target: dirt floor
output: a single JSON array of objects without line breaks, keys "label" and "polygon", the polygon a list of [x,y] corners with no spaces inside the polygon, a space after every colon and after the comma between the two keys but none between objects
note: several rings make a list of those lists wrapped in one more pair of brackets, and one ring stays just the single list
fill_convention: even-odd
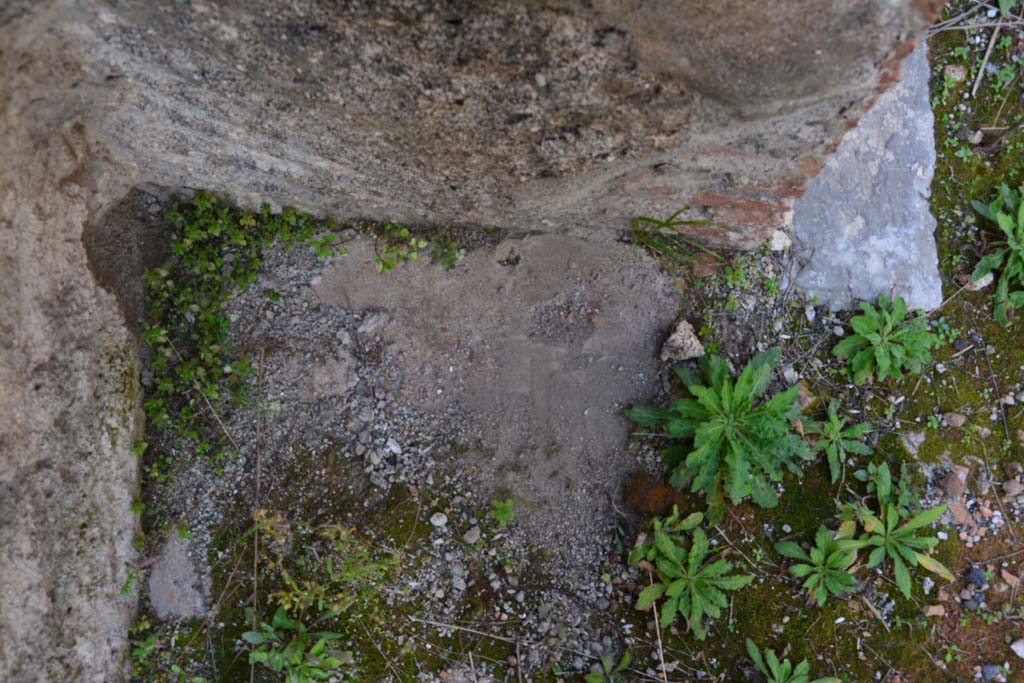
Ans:
[{"label": "dirt floor", "polygon": [[[922,373],[855,387],[830,349],[851,331],[848,314],[834,315],[786,288],[794,267],[784,253],[710,254],[695,249],[686,263],[630,244],[546,235],[425,231],[421,258],[379,274],[383,227],[354,224],[336,233],[349,253],[320,259],[306,247],[269,247],[253,284],[226,305],[232,348],[253,364],[247,403],[208,410],[210,429],[235,452],[222,459],[195,457],[193,442],[151,427],[142,457],[148,475],[139,503],[144,559],[135,575],[144,605],[133,633],[136,680],[275,681],[281,676],[249,663],[245,632],[285,603],[314,621],[330,607],[345,606],[314,628],[343,634],[331,646],[342,655],[333,680],[393,681],[619,681],[763,681],[746,651],[745,638],[810,666],[812,676],[895,683],[1024,680],[1024,605],[1019,594],[1024,561],[1024,355],[1018,315],[1005,328],[992,321],[991,290],[964,287],[992,235],[968,202],[990,199],[1000,183],[1020,184],[1022,137],[1021,39],[1016,24],[990,47],[992,27],[936,32],[930,41],[938,160],[932,198],[946,301],[927,318],[939,341]],[[636,403],[662,405],[680,394],[678,380],[658,352],[679,319],[690,321],[707,350],[723,356],[738,371],[755,352],[778,346],[783,352],[768,393],[799,383],[806,419],[821,419],[830,400],[853,422],[871,422],[870,455],[851,455],[841,480],[833,484],[822,455],[777,485],[778,506],[766,510],[744,501],[708,530],[712,551],[752,578],[698,641],[680,618],[664,629],[634,604],[651,577],[626,556],[651,514],[675,503],[686,513],[705,509],[703,495],[675,492],[662,484],[664,436],[631,426],[621,412]],[[949,506],[928,532],[940,540],[934,555],[952,570],[953,583],[915,568],[910,599],[900,594],[890,568],[856,565],[857,589],[820,607],[811,602],[773,545],[780,540],[810,541],[820,524],[835,529],[840,505],[872,499],[856,471],[884,462],[904,477],[907,507]],[[116,220],[160,221],[166,205],[138,194]],[[626,651],[632,658],[620,673],[602,673],[602,658],[612,669]],[[125,309],[143,311],[136,287]],[[975,96],[969,96],[980,68],[985,72]],[[976,4],[948,8],[947,19]]]}]

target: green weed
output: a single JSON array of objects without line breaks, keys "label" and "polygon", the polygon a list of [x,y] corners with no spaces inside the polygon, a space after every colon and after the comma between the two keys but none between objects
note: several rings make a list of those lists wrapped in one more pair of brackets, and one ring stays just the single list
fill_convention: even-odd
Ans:
[{"label": "green weed", "polygon": [[850,568],[856,560],[857,543],[850,538],[855,531],[855,525],[851,523],[842,528],[835,536],[823,526],[819,527],[815,536],[815,544],[808,553],[797,544],[790,541],[777,542],[774,547],[782,556],[802,561],[790,567],[789,571],[794,577],[806,579],[803,586],[815,599],[818,606],[824,605],[828,595],[839,596],[856,588],[856,581],[851,572]]},{"label": "green weed", "polygon": [[719,227],[726,227],[714,222],[702,220],[679,220],[678,217],[687,209],[683,209],[664,220],[643,216],[634,218],[631,222],[629,234],[632,243],[644,249],[668,271],[678,273],[680,267],[690,264],[696,251],[704,252],[717,260],[723,260],[720,255],[688,237],[681,229],[686,226],[699,225],[707,225]]},{"label": "green weed", "polygon": [[961,335],[962,331],[958,328],[951,325],[944,316],[930,322],[930,326],[933,330],[939,342],[948,346],[953,344]]},{"label": "green weed", "polygon": [[319,531],[318,536],[329,544],[329,552],[320,552],[313,546],[308,548],[298,562],[295,570],[290,570],[280,555],[271,559],[269,565],[277,567],[282,587],[269,596],[290,613],[302,613],[310,609],[340,613],[345,612],[357,604],[365,605],[376,599],[380,582],[393,575],[398,566],[397,558],[391,553],[375,558],[367,545],[356,536],[354,530],[338,525],[331,525]]},{"label": "green weed", "polygon": [[420,251],[428,246],[428,241],[421,237],[412,236],[408,228],[393,223],[387,222],[374,232],[375,241],[374,245],[376,266],[379,273],[383,274],[406,262],[414,262],[418,260]]},{"label": "green weed", "polygon": [[860,385],[873,375],[880,382],[889,377],[901,380],[904,368],[915,373],[921,372],[922,364],[932,361],[928,350],[936,343],[936,337],[928,331],[928,324],[924,315],[916,315],[908,319],[906,302],[900,297],[891,300],[884,295],[878,297],[877,308],[866,302],[859,303],[864,315],[854,316],[850,321],[855,333],[843,339],[833,348],[832,353],[839,358],[848,359],[848,367],[854,383]]},{"label": "green weed", "polygon": [[[794,667],[787,658],[780,661],[773,650],[767,650],[763,656],[753,641],[747,637],[746,642],[747,652],[756,667],[766,678],[766,683],[808,683],[809,675],[809,665],[805,659]],[[811,683],[843,683],[840,679],[834,677],[818,678]]]},{"label": "green weed", "polygon": [[665,453],[673,467],[668,483],[679,489],[689,486],[693,492],[705,491],[711,523],[717,523],[724,515],[726,495],[736,505],[749,494],[760,507],[771,508],[777,506],[777,497],[769,482],[781,481],[783,464],[796,475],[802,472],[796,461],[813,457],[806,443],[793,431],[791,421],[799,417],[795,386],[766,400],[761,400],[767,390],[773,369],[780,357],[779,348],[755,356],[735,380],[731,379],[726,361],[709,354],[699,361],[700,375],[680,366],[675,369],[689,395],[673,402],[665,408],[633,407],[624,414],[639,426],[662,429],[674,443]]},{"label": "green weed", "polygon": [[[310,632],[305,625],[289,616],[283,607],[278,607],[269,624],[257,618],[257,629],[242,633],[242,639],[251,646],[248,659],[251,664],[258,664],[278,674],[284,674],[287,683],[310,683],[329,679],[334,671],[340,668],[343,661],[328,650],[328,643],[343,638],[342,634],[322,631]],[[247,609],[247,618],[253,621],[254,615],[251,609]],[[334,613],[327,613],[322,619],[332,617]]]},{"label": "green weed", "polygon": [[909,516],[920,509],[918,497],[913,490],[908,468],[906,463],[901,463],[899,477],[894,479],[887,463],[878,464],[868,462],[867,466],[854,472],[854,478],[866,484],[867,493],[878,495],[879,490],[883,493],[886,503],[896,504],[899,514],[903,517]]},{"label": "green weed", "polygon": [[431,251],[430,254],[431,262],[440,266],[445,270],[452,270],[462,258],[464,254],[461,241],[448,230],[441,231],[430,240]]},{"label": "green weed", "polygon": [[144,273],[148,312],[142,338],[150,348],[154,382],[145,404],[146,415],[156,428],[169,428],[194,445],[196,455],[222,457],[227,439],[208,436],[217,433],[216,414],[225,404],[245,402],[251,366],[246,356],[236,355],[228,343],[229,321],[221,309],[236,294],[247,289],[256,278],[265,248],[278,241],[288,248],[296,244],[310,245],[321,258],[346,252],[336,244],[332,221],[319,221],[290,207],[275,215],[266,204],[257,212],[241,210],[222,205],[212,193],[199,191],[187,205],[173,204],[167,214],[177,236],[171,246],[173,256],[165,263]]},{"label": "green weed", "polygon": [[[739,590],[750,583],[754,577],[747,575],[729,575],[733,568],[732,563],[722,559],[704,565],[710,549],[709,541],[704,531],[696,526],[702,521],[699,513],[680,520],[676,508],[668,519],[653,519],[653,543],[640,542],[630,558],[658,578],[641,592],[636,603],[636,609],[647,609],[664,597],[660,611],[660,625],[666,629],[680,613],[686,620],[688,627],[700,641],[705,639],[704,618],[717,619],[728,603],[723,591]],[[690,547],[684,547],[685,540],[684,532],[689,529],[693,529]]]},{"label": "green weed", "polygon": [[893,563],[895,580],[900,590],[907,599],[911,598],[911,580],[908,566],[921,566],[948,581],[955,580],[950,571],[941,563],[928,554],[938,543],[938,537],[918,536],[918,531],[936,521],[946,509],[946,505],[941,505],[925,510],[913,517],[901,513],[892,496],[891,480],[887,464],[879,466],[879,473],[875,493],[880,508],[877,515],[864,504],[858,505],[844,514],[846,522],[855,517],[865,531],[857,540],[857,547],[873,547],[865,567],[870,569],[880,565],[887,559]]},{"label": "green weed", "polygon": [[1008,325],[1008,313],[1024,304],[1024,231],[1024,203],[1020,200],[1024,187],[1014,191],[1004,183],[993,201],[987,205],[976,200],[971,203],[977,212],[996,225],[1001,234],[999,239],[993,243],[994,250],[983,256],[973,271],[972,278],[975,282],[995,270],[1000,270],[996,288],[992,298],[993,316],[1003,327]]},{"label": "green weed", "polygon": [[622,680],[619,676],[628,668],[632,661],[632,653],[627,649],[617,663],[611,656],[606,655],[600,658],[601,672],[595,672],[589,673],[584,676],[585,683],[618,683]]},{"label": "green weed", "polygon": [[495,499],[491,499],[488,515],[497,521],[499,528],[504,528],[515,518],[514,505],[514,500],[510,498],[505,500]]},{"label": "green weed", "polygon": [[873,450],[859,439],[872,430],[870,423],[861,423],[847,427],[847,419],[838,417],[839,401],[831,400],[828,407],[827,418],[825,422],[811,422],[805,426],[805,432],[818,437],[812,448],[813,452],[825,452],[828,461],[832,483],[838,481],[841,473],[845,471],[845,466],[848,454],[870,455]]}]

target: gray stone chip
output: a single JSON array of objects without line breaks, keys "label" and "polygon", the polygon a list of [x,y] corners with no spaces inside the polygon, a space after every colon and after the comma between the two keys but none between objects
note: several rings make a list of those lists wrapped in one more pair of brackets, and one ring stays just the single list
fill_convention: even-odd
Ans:
[{"label": "gray stone chip", "polygon": [[148,582],[150,602],[160,619],[182,619],[206,616],[206,596],[209,592],[209,577],[197,569],[196,562],[189,556],[189,542],[172,533],[164,545],[157,560],[152,567]]},{"label": "gray stone chip", "polygon": [[818,176],[808,183],[805,195],[794,204],[793,231],[796,266],[795,287],[832,309],[851,308],[858,299],[873,300],[880,294],[905,297],[911,308],[931,309],[940,305],[942,299],[934,232],[936,221],[930,212],[929,199],[935,161],[932,114],[928,97],[929,68],[924,40],[902,64],[902,78],[880,97],[875,105],[845,137]]}]

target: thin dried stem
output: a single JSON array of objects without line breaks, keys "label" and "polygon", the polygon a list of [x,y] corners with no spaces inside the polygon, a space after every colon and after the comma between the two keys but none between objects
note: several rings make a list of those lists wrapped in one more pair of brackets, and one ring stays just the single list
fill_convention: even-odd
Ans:
[{"label": "thin dried stem", "polygon": [[978,69],[978,74],[972,87],[971,94],[972,98],[976,96],[978,90],[981,82],[984,76],[986,66],[989,60],[999,34],[1001,30],[1001,24],[997,24],[994,29],[991,35],[990,40],[982,61]]},{"label": "thin dried stem", "polygon": [[[655,625],[657,640],[657,648],[660,664],[660,670],[662,679],[667,680],[667,669],[664,657],[664,650],[660,627],[660,619],[658,613],[656,599],[652,604],[652,611]],[[648,569],[649,584],[653,585],[653,573]]]}]

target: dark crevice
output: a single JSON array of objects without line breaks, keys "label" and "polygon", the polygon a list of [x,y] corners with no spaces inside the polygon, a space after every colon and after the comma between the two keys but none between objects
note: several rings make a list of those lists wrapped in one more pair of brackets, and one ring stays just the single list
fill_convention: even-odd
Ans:
[{"label": "dark crevice", "polygon": [[129,331],[138,340],[145,314],[145,307],[142,275],[146,269],[160,265],[170,254],[170,232],[164,217],[165,203],[155,195],[138,189],[134,189],[103,215],[85,226],[82,237],[90,270],[100,285],[116,297]]}]

